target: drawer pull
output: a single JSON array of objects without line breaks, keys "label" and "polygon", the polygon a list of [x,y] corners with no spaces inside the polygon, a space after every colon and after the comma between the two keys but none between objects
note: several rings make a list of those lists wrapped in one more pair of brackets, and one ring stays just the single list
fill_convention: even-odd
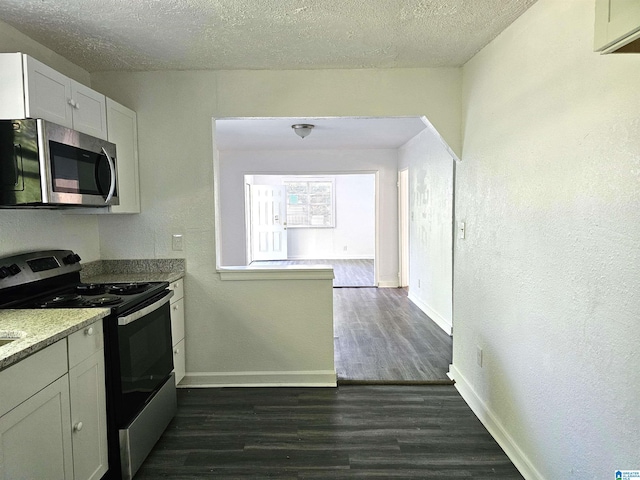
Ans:
[{"label": "drawer pull", "polygon": [[73,427],[73,431],[75,432],[79,432],[81,431],[83,427],[83,423],[81,422],[77,422]]},{"label": "drawer pull", "polygon": [[174,350],[174,354],[176,354],[176,355],[180,353],[180,349],[179,348],[175,348]]},{"label": "drawer pull", "polygon": [[85,329],[84,332],[86,336],[92,336],[94,333],[94,329],[93,327],[89,327]]},{"label": "drawer pull", "polygon": [[176,305],[173,306],[173,311],[177,311],[178,310],[178,306]]}]

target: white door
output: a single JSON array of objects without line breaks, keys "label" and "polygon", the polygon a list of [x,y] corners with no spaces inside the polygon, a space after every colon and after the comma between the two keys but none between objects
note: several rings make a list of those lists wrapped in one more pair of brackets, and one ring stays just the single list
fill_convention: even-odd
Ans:
[{"label": "white door", "polygon": [[252,260],[287,260],[286,208],[286,186],[274,185],[251,185],[251,228]]}]

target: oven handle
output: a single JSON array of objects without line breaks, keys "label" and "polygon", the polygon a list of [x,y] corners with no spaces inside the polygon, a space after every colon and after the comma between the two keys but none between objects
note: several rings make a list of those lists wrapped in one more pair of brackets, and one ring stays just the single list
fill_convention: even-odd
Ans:
[{"label": "oven handle", "polygon": [[163,298],[156,302],[140,310],[138,310],[127,316],[118,317],[118,325],[121,326],[127,325],[149,314],[158,309],[164,305],[169,302],[174,293],[173,291],[169,290],[167,294]]}]

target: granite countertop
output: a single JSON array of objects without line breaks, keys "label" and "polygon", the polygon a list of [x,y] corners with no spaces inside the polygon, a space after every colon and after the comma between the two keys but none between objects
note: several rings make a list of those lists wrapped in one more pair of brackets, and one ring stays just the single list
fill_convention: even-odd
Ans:
[{"label": "granite countertop", "polygon": [[105,317],[111,312],[109,308],[89,308],[87,309],[36,309],[14,310],[0,310],[0,332],[26,332],[25,336],[0,347],[0,371],[5,369],[30,355]]},{"label": "granite countertop", "polygon": [[157,281],[165,281],[170,283],[179,280],[185,276],[185,259],[139,259],[137,260],[101,260],[84,264],[81,273],[81,280],[86,283],[148,282]]}]

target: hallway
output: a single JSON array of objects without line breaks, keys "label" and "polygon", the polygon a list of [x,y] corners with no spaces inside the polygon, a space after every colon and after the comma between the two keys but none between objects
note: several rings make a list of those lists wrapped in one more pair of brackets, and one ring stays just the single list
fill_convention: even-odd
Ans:
[{"label": "hallway", "polygon": [[407,289],[389,288],[334,288],[334,338],[336,367],[339,383],[451,383],[447,376],[452,357],[452,338],[448,335],[407,298]]}]

